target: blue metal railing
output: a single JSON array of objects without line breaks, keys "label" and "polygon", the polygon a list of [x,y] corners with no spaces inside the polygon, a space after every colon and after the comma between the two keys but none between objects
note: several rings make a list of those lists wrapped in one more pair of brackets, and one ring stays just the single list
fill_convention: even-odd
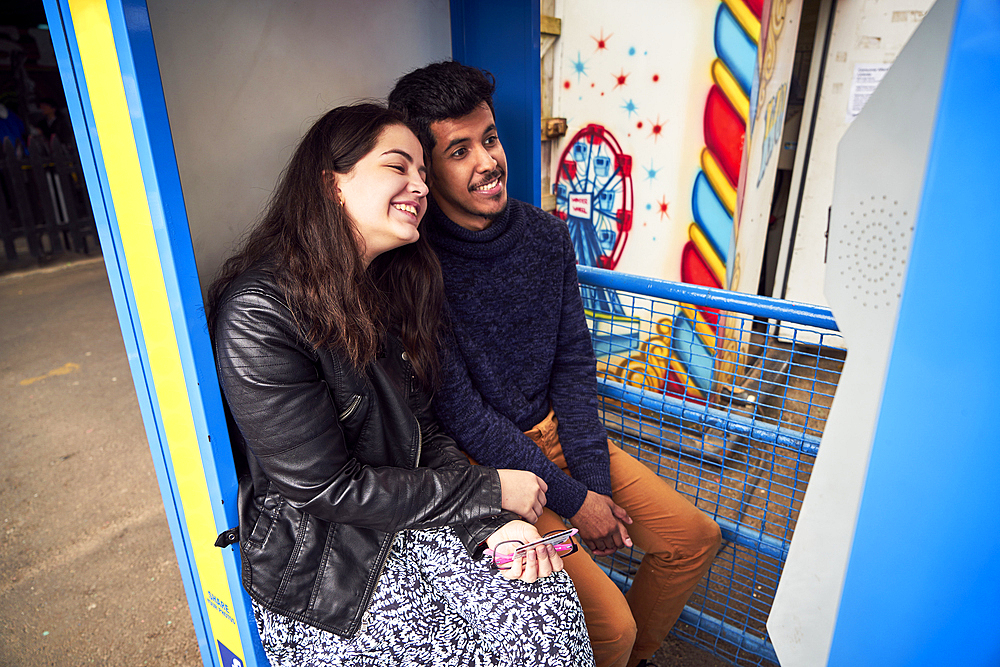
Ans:
[{"label": "blue metal railing", "polygon": [[747,436],[761,442],[769,442],[813,456],[817,454],[820,441],[818,437],[781,427],[768,428],[745,416],[710,407],[694,407],[690,404],[644,389],[602,378],[599,382],[599,391],[602,396],[657,411],[692,423],[729,432],[736,435]]},{"label": "blue metal railing", "polygon": [[[767,637],[765,625],[826,419],[846,353],[830,310],[814,306],[583,267],[577,267],[599,363],[599,389],[603,418],[611,436],[647,463],[719,523],[725,543],[712,568],[686,607],[673,633],[737,664],[777,664],[777,657]],[[599,561],[622,590],[628,589],[642,553],[636,548]]]},{"label": "blue metal railing", "polygon": [[763,317],[787,321],[788,323],[839,331],[832,313],[829,309],[802,303],[794,302],[646,277],[589,267],[578,266],[578,274],[581,285],[604,288],[646,296],[741,313],[753,317]]}]

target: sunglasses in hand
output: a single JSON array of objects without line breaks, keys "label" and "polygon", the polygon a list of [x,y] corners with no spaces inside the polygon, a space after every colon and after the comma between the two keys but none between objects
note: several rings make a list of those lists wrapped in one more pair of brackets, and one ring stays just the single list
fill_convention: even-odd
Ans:
[{"label": "sunglasses in hand", "polygon": [[483,553],[491,558],[492,567],[499,570],[511,569],[514,561],[525,556],[528,550],[540,545],[552,545],[559,556],[566,556],[576,552],[579,548],[571,538],[579,531],[575,528],[556,531],[547,534],[540,539],[527,544],[518,540],[505,541],[497,545],[495,549],[488,549]]}]

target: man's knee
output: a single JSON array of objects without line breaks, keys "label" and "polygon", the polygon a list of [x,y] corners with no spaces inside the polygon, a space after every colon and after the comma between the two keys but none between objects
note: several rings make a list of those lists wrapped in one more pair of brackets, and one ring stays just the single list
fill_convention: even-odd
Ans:
[{"label": "man's knee", "polygon": [[625,613],[619,614],[609,622],[605,623],[602,628],[602,635],[601,640],[610,644],[622,645],[630,651],[634,643],[637,631],[637,626],[629,610]]},{"label": "man's knee", "polygon": [[637,627],[631,612],[605,617],[600,624],[587,621],[588,631],[595,657],[595,662],[598,667],[625,665],[632,651],[637,634]]},{"label": "man's knee", "polygon": [[718,524],[706,514],[699,512],[697,520],[688,522],[685,538],[682,545],[673,555],[674,559],[693,563],[703,564],[713,560],[719,550],[721,543],[721,530]]},{"label": "man's knee", "polygon": [[721,544],[721,529],[717,522],[707,515],[702,513],[703,520],[698,522],[694,535],[696,543],[701,546],[700,552],[709,554],[713,557],[718,551]]},{"label": "man's knee", "polygon": [[657,547],[647,550],[645,559],[655,568],[669,569],[683,563],[697,567],[714,559],[721,545],[721,528],[712,518],[698,510],[688,514],[682,527],[674,530],[671,536],[664,537]]}]

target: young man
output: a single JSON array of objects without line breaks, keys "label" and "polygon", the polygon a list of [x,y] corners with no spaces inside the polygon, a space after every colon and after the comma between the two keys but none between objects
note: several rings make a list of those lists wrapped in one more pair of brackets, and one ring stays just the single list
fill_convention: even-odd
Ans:
[{"label": "young man", "polygon": [[535,525],[542,534],[564,527],[563,518],[579,529],[579,536],[595,555],[606,555],[634,543],[647,553],[626,598],[586,552],[566,558],[565,566],[577,587],[599,667],[643,664],[661,644],[720,547],[719,526],[645,466],[609,442],[598,414],[595,359],[578,286],[575,255],[566,225],[553,216],[506,195],[507,163],[494,120],[492,76],[478,69],[442,61],[402,76],[389,97],[389,105],[407,115],[424,147],[432,200],[420,231],[427,234],[442,263],[450,326],[444,337],[443,382],[435,397],[436,412],[447,430],[473,459],[484,465],[532,471],[547,482],[547,505]]}]

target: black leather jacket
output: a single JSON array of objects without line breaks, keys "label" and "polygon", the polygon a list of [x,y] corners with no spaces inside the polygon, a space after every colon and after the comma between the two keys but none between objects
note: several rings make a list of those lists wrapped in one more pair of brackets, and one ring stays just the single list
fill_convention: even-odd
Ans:
[{"label": "black leather jacket", "polygon": [[230,414],[234,454],[240,475],[239,506],[243,584],[253,599],[264,607],[342,636],[353,636],[360,626],[395,533],[405,529],[451,526],[473,557],[480,557],[487,536],[516,516],[502,510],[499,476],[495,469],[472,465],[430,416],[428,397],[420,391],[399,340],[388,336],[384,352],[360,374],[331,350],[315,348],[304,339],[271,274],[260,268],[243,273],[231,284],[219,302],[213,334],[219,376]]}]

